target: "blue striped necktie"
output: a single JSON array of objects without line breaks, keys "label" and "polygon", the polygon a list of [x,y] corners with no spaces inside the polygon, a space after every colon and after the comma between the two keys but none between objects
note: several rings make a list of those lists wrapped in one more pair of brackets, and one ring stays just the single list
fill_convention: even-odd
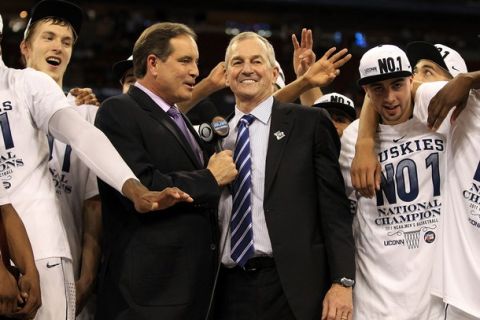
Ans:
[{"label": "blue striped necktie", "polygon": [[236,144],[234,154],[234,160],[238,171],[238,175],[232,186],[232,217],[230,226],[231,230],[231,258],[240,266],[244,266],[248,259],[252,257],[254,252],[251,195],[252,190],[251,175],[251,154],[249,138],[249,126],[256,118],[251,115],[244,115],[240,120],[238,124],[238,130]]}]

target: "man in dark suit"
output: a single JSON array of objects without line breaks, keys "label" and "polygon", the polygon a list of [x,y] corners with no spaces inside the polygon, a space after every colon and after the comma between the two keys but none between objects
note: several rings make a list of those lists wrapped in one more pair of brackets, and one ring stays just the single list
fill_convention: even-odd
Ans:
[{"label": "man in dark suit", "polygon": [[352,287],[354,283],[354,250],[351,224],[352,220],[338,163],[338,137],[332,123],[320,110],[292,104],[280,103],[272,97],[272,85],[277,77],[273,47],[266,39],[252,32],[244,32],[232,39],[226,53],[226,81],[236,97],[235,114],[229,123],[231,134],[224,141],[224,148],[234,150],[234,159],[238,164],[238,177],[232,185],[232,194],[224,192],[220,200],[219,217],[222,234],[222,267],[218,286],[215,317],[220,320],[239,319],[255,320],[284,319],[308,320],[319,319],[352,319]]},{"label": "man in dark suit", "polygon": [[103,208],[105,243],[105,262],[101,271],[97,319],[105,320],[116,319],[203,319],[206,313],[211,292],[217,259],[216,248],[217,238],[216,211],[221,187],[232,181],[237,174],[230,150],[216,153],[209,159],[205,158],[201,142],[190,124],[177,109],[176,103],[190,99],[198,72],[198,53],[194,32],[185,25],[173,23],[160,23],[147,28],[135,43],[133,54],[134,71],[137,81],[127,93],[107,100],[103,103],[97,115],[96,124],[109,138],[141,181],[152,190],[161,190],[168,186],[178,186],[194,198],[194,203],[176,205],[166,210],[143,215],[136,213],[130,205],[123,201],[117,192],[103,183],[99,185]]}]

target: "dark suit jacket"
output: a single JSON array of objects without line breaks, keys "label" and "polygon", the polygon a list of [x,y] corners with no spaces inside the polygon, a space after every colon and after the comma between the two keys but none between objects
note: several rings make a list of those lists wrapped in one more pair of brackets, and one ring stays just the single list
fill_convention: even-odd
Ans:
[{"label": "dark suit jacket", "polygon": [[119,319],[139,320],[144,319],[203,319],[207,310],[217,258],[216,246],[217,232],[216,213],[220,190],[212,174],[200,164],[182,133],[168,115],[141,90],[132,86],[127,94],[110,98],[103,103],[97,114],[95,124],[104,132],[139,179],[151,190],[162,190],[166,187],[175,186],[190,194],[194,200],[194,204],[178,204],[166,210],[144,214],[136,213],[131,203],[111,187],[100,181],[99,186],[102,203],[104,235],[104,263],[101,271],[97,318],[102,320]]},{"label": "dark suit jacket", "polygon": [[272,245],[274,258],[284,292],[295,315],[298,320],[307,320],[320,319],[323,299],[333,280],[343,277],[354,279],[355,268],[352,229],[352,219],[338,162],[338,135],[332,123],[321,110],[292,104],[283,104],[275,101],[272,109],[271,124],[266,161],[264,207],[266,222]]}]

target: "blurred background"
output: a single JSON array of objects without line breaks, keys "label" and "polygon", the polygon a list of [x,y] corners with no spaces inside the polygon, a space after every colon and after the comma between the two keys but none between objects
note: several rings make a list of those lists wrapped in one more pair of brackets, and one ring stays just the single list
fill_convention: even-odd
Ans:
[{"label": "blurred background", "polygon": [[[358,63],[361,56],[367,49],[378,44],[394,44],[404,48],[408,42],[418,40],[444,44],[457,50],[465,59],[469,70],[480,70],[480,1],[462,0],[273,0],[240,1],[226,0],[221,1],[143,0],[128,1],[124,0],[111,1],[103,0],[72,0],[84,9],[86,17],[64,81],[66,88],[74,86],[91,87],[100,99],[120,93],[120,84],[113,76],[111,68],[114,62],[125,59],[130,55],[135,40],[145,28],[155,22],[166,21],[182,22],[192,27],[197,34],[200,54],[200,78],[205,77],[218,62],[224,59],[224,52],[230,38],[241,31],[255,31],[269,39],[275,48],[277,59],[284,70],[287,82],[294,80],[292,64],[292,52],[291,34],[296,33],[299,39],[301,27],[312,28],[314,37],[314,49],[319,59],[329,47],[348,48],[353,57],[336,80],[325,92],[337,91],[351,97],[357,104],[361,104],[363,93],[356,83],[358,76]],[[21,68],[19,47],[30,9],[37,1],[19,0],[3,1],[0,8],[4,21],[3,59],[7,66]],[[225,89],[212,96],[216,104],[233,106],[234,102],[229,90]]]}]

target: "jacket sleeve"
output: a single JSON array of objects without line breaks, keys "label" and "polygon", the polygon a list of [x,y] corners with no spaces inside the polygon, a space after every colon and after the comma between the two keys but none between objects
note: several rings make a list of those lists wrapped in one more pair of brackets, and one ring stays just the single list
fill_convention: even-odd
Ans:
[{"label": "jacket sleeve", "polygon": [[[143,184],[151,190],[162,190],[167,187],[177,187],[191,195],[194,200],[196,205],[207,202],[216,201],[220,194],[220,189],[214,177],[208,169],[165,172],[156,166],[154,161],[145,146],[145,139],[154,139],[158,141],[158,147],[162,149],[162,137],[147,137],[141,127],[142,124],[138,114],[144,111],[137,106],[131,104],[135,103],[128,100],[125,95],[120,98],[110,99],[105,101],[100,108],[95,121],[95,125],[107,136],[118,151],[124,160]],[[168,153],[172,151],[164,147],[165,157],[169,157],[174,161],[176,155]]]},{"label": "jacket sleeve", "polygon": [[321,217],[321,223],[324,234],[331,280],[335,280],[344,277],[354,279],[355,273],[354,244],[352,230],[352,224],[353,218],[349,209],[349,202],[346,196],[343,178],[339,167],[338,158],[338,135],[331,121],[322,114],[318,113],[318,118],[315,137],[315,166],[318,189],[318,195]]}]

